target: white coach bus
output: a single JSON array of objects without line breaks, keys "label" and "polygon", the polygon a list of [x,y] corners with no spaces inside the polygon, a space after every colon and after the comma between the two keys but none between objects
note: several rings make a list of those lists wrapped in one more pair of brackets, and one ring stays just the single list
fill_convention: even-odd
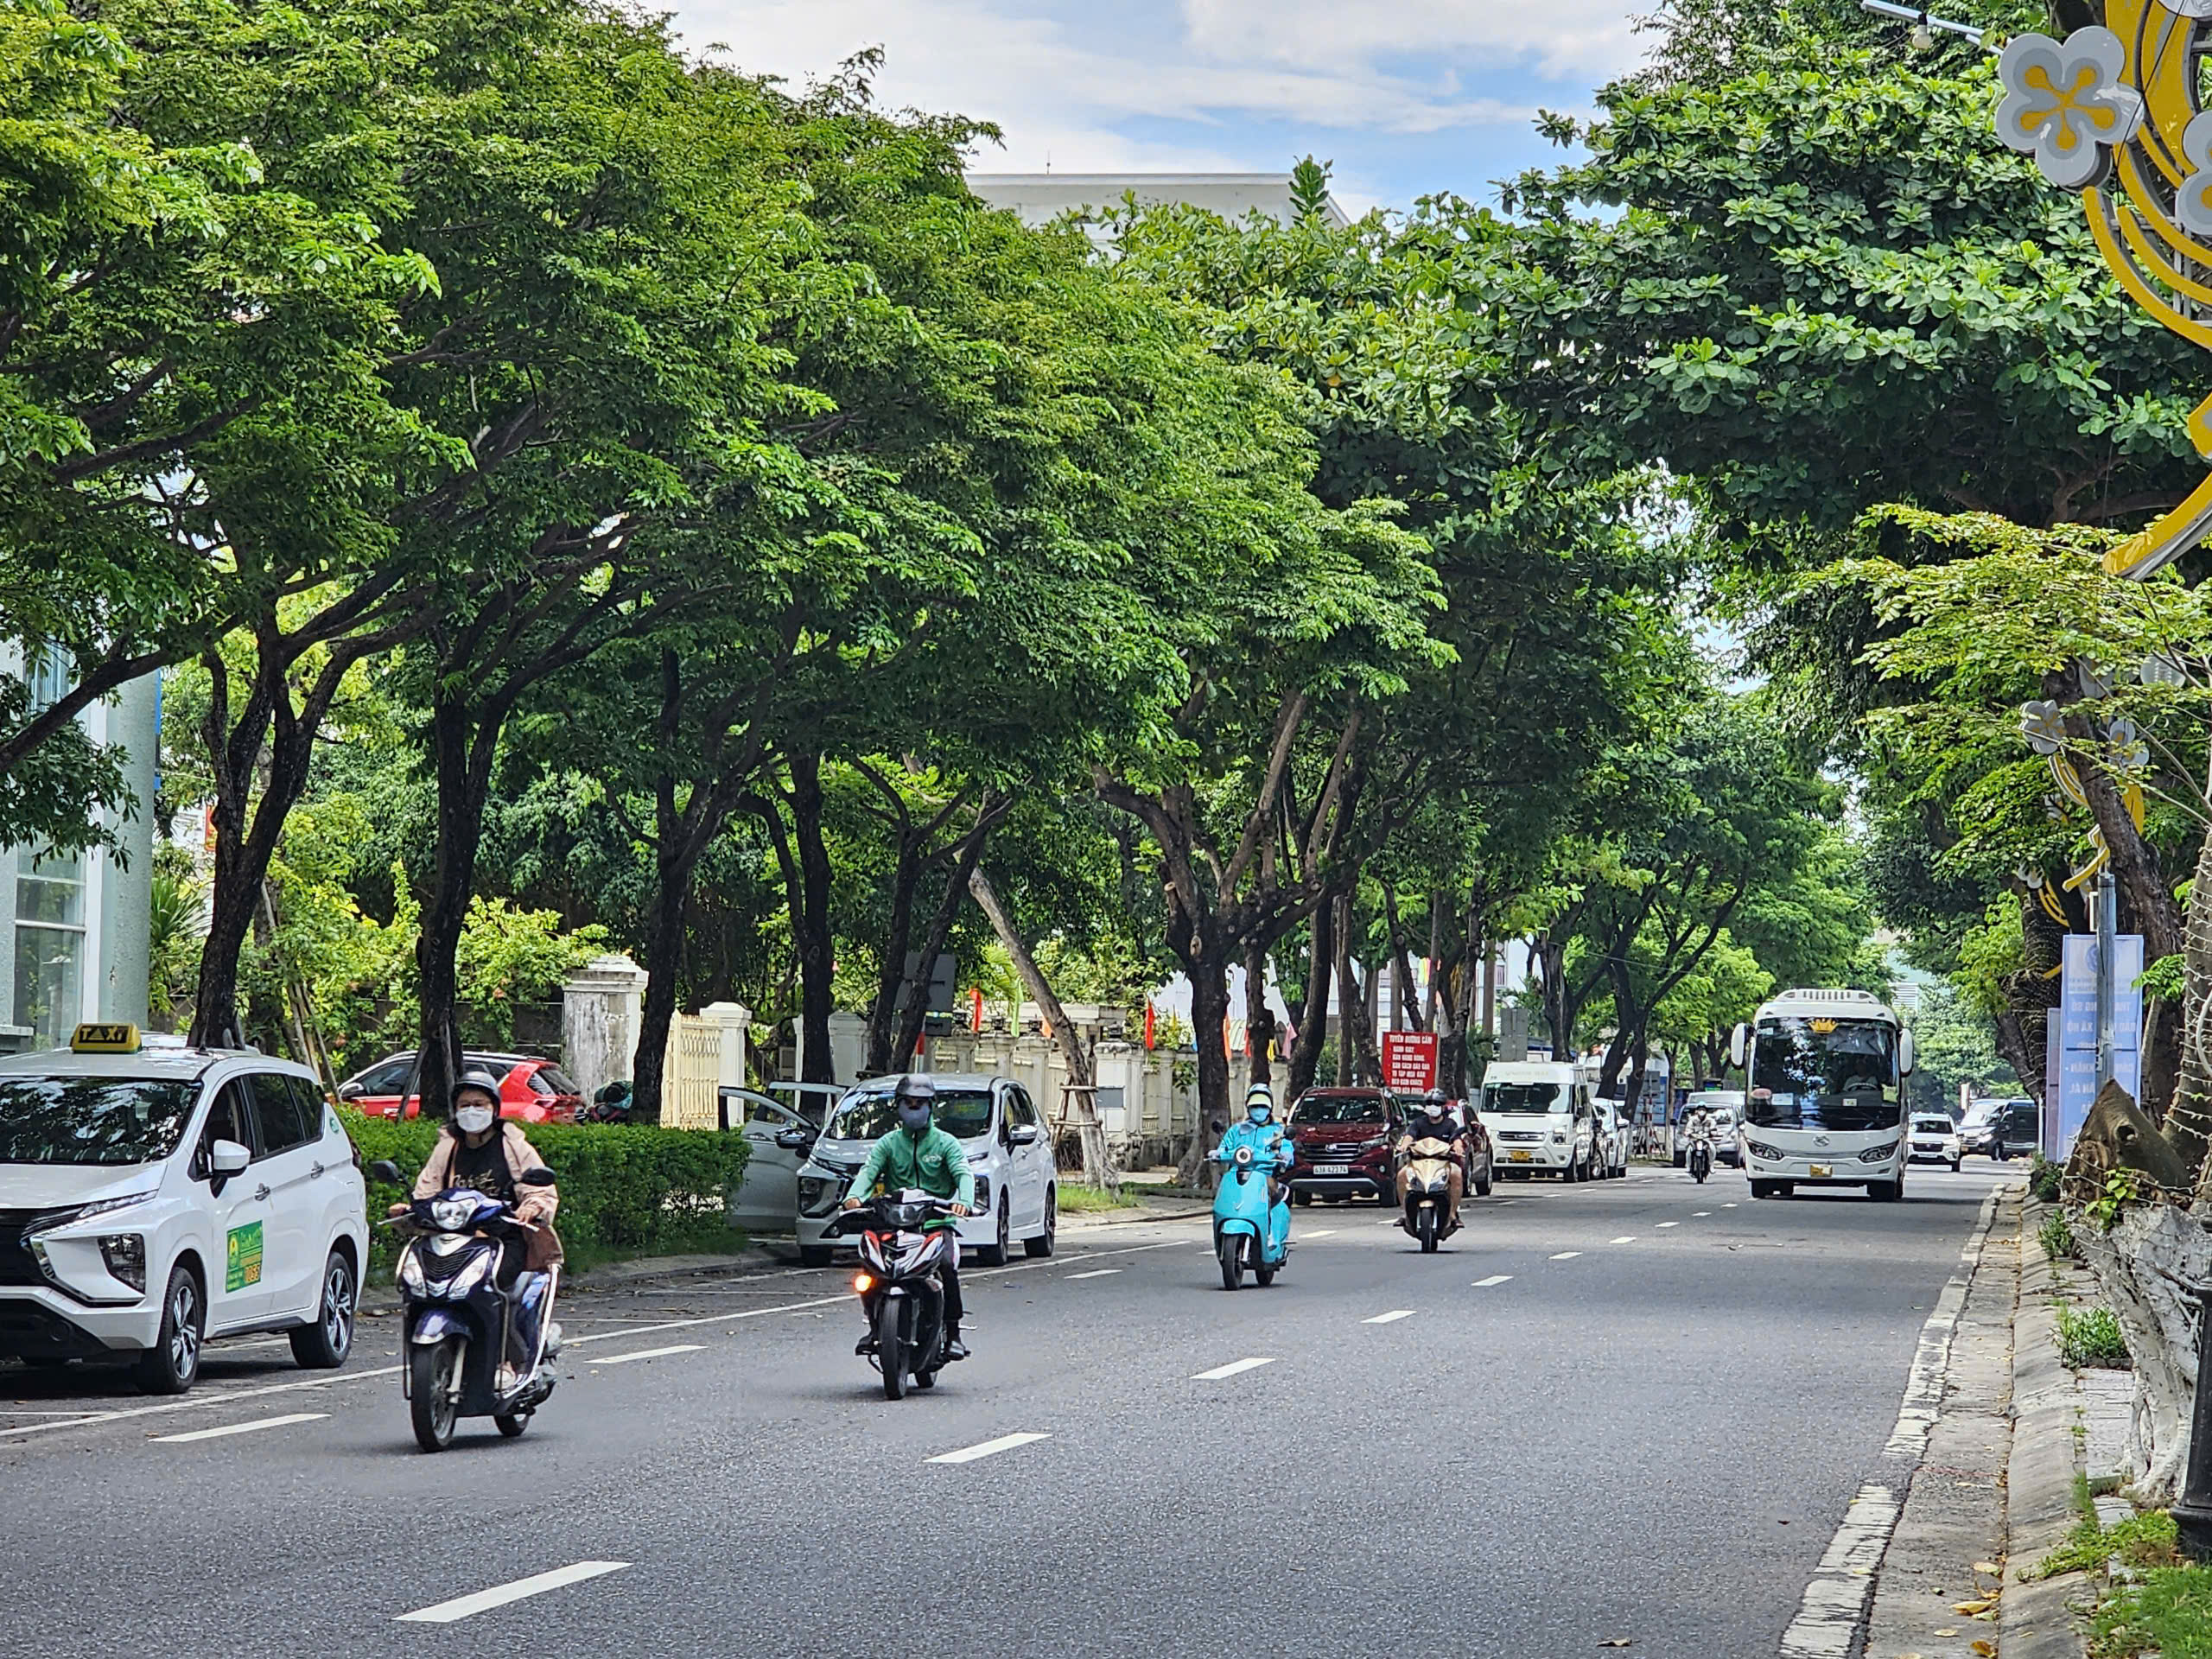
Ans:
[{"label": "white coach bus", "polygon": [[1872,1199],[1893,1202],[1902,1197],[1904,1166],[1909,1153],[1904,1082],[1913,1068],[1913,1039],[1892,1009],[1868,993],[1846,989],[1791,989],[1760,1006],[1751,1023],[1735,1027],[1731,1059],[1747,1071],[1740,1144],[1753,1198],[1788,1197],[1799,1186],[1863,1186]]}]

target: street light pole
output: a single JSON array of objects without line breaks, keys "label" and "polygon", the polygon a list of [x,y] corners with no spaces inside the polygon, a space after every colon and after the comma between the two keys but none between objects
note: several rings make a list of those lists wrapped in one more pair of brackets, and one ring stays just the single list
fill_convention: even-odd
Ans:
[{"label": "street light pole", "polygon": [[2116,888],[2113,874],[2107,869],[2100,874],[2096,888],[2095,938],[2096,942],[2095,984],[2097,1089],[2100,1092],[2113,1078],[2115,1065],[2115,1027]]}]

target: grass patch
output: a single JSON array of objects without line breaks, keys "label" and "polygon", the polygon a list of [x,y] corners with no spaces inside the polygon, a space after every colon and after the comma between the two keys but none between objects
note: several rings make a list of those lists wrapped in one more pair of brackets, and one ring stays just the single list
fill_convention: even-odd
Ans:
[{"label": "grass patch", "polygon": [[1065,1215],[1101,1211],[1127,1207],[1135,1201],[1128,1198],[1117,1199],[1101,1188],[1074,1182],[1062,1183],[1057,1189],[1059,1211]]},{"label": "grass patch", "polygon": [[2212,1567],[2152,1567],[2139,1582],[2117,1586],[2099,1607],[2093,1620],[2091,1650],[2096,1659],[2132,1659],[2141,1653],[2156,1652],[2166,1659],[2212,1659]]},{"label": "grass patch", "polygon": [[2101,1525],[2093,1510],[2080,1521],[2063,1543],[2049,1554],[2031,1574],[2038,1580],[2075,1572],[2101,1570],[2114,1557],[2136,1568],[2170,1566],[2175,1561],[2176,1526],[2170,1514],[2155,1510],[2135,1516],[2108,1529]]},{"label": "grass patch", "polygon": [[2038,1230],[2038,1238],[2049,1260],[2055,1261],[2070,1259],[2075,1255],[2075,1241],[2067,1217],[2063,1211],[2055,1211],[2044,1221]]},{"label": "grass patch", "polygon": [[2131,1359],[2115,1316],[2110,1309],[2102,1307],[2079,1309],[2060,1306],[2056,1313],[2058,1344],[2062,1359],[2071,1368],[2130,1369]]}]

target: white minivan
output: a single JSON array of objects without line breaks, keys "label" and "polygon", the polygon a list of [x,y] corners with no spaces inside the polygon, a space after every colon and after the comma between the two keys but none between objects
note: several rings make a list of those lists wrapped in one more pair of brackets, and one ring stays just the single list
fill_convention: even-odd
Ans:
[{"label": "white minivan", "polygon": [[1502,1174],[1556,1173],[1567,1182],[1591,1180],[1598,1176],[1593,1085],[1578,1078],[1572,1063],[1547,1061],[1498,1062],[1491,1062],[1484,1076],[1478,1116],[1492,1140],[1497,1166]]},{"label": "white minivan", "polygon": [[38,1367],[116,1353],[134,1356],[138,1382],[151,1392],[181,1393],[195,1381],[207,1338],[268,1331],[289,1332],[296,1359],[311,1369],[341,1365],[350,1350],[367,1242],[365,1184],[353,1146],[310,1071],[249,1051],[143,1046],[135,1027],[79,1026],[70,1049],[0,1058],[0,1352]]},{"label": "white minivan", "polygon": [[[975,1214],[957,1224],[961,1244],[984,1266],[1003,1265],[1016,1238],[1030,1256],[1052,1256],[1057,1232],[1057,1173],[1051,1142],[1027,1089],[1009,1077],[983,1074],[935,1074],[934,1122],[962,1142],[976,1179]],[[876,1141],[898,1126],[893,1092],[899,1078],[894,1075],[865,1080],[849,1091],[835,1108],[798,1174],[796,1231],[803,1262],[826,1266],[835,1249],[853,1248],[855,1242],[825,1236],[850,1182],[865,1163]]]}]

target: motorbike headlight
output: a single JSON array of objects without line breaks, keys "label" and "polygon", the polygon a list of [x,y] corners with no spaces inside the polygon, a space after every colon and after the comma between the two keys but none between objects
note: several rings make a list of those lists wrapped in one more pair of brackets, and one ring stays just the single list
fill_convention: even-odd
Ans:
[{"label": "motorbike headlight", "polygon": [[486,1249],[480,1252],[464,1265],[445,1287],[443,1294],[454,1295],[465,1294],[482,1284],[490,1274],[499,1254],[496,1249]]},{"label": "motorbike headlight", "polygon": [[478,1207],[478,1201],[474,1198],[455,1198],[433,1200],[429,1206],[433,1224],[446,1232],[459,1232],[467,1227]]},{"label": "motorbike headlight", "polygon": [[412,1291],[422,1292],[425,1287],[426,1281],[416,1251],[410,1245],[400,1256],[397,1270],[397,1279],[401,1285]]}]

